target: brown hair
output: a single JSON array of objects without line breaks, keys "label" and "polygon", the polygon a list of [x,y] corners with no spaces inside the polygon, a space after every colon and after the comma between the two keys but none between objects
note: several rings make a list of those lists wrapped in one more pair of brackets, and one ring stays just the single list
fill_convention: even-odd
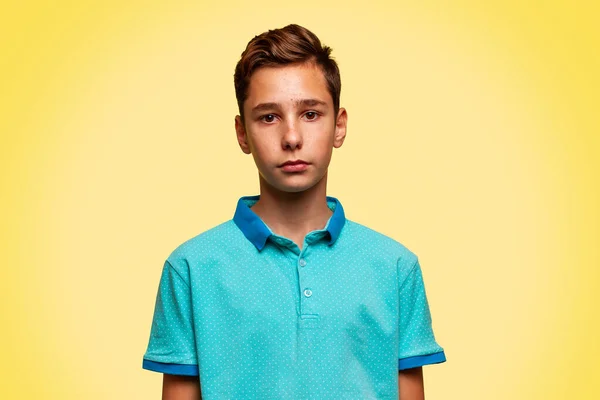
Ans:
[{"label": "brown hair", "polygon": [[253,71],[265,66],[282,66],[295,63],[312,62],[319,66],[323,73],[326,81],[328,90],[333,100],[334,109],[336,116],[339,109],[339,101],[341,89],[341,82],[339,69],[335,60],[330,57],[331,48],[323,45],[316,35],[304,27],[295,24],[291,24],[279,29],[269,30],[253,38],[248,44],[236,66],[234,76],[234,83],[239,112],[243,122],[243,104],[248,95],[247,91]]}]

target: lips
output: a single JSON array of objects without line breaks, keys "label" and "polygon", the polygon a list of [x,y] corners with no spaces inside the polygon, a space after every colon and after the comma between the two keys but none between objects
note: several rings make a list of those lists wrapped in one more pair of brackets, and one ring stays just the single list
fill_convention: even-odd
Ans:
[{"label": "lips", "polygon": [[288,165],[295,165],[308,164],[306,161],[302,160],[289,160],[291,161],[286,161],[286,162],[280,165],[282,167]]},{"label": "lips", "polygon": [[308,167],[308,163],[303,160],[291,160],[281,164],[281,166],[282,170],[286,172],[300,172],[306,170]]}]

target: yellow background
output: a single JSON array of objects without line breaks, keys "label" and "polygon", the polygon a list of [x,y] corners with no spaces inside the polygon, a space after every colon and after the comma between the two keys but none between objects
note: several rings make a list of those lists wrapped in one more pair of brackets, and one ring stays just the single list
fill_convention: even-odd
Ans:
[{"label": "yellow background", "polygon": [[257,33],[294,22],[313,30],[333,51],[342,71],[342,103],[349,111],[349,129],[345,145],[333,154],[328,193],[342,200],[348,217],[396,238],[420,256],[436,334],[448,357],[447,363],[425,367],[426,399],[600,399],[598,300],[600,212],[599,38],[598,11],[591,2],[513,2],[497,1],[413,2],[306,1],[285,5],[279,1],[161,2],[16,2],[4,4],[0,13],[1,255],[0,399],[160,399],[161,375],[141,369],[163,260],[179,243],[231,217],[238,197],[258,193],[257,173],[251,158],[239,151],[233,127],[236,106],[232,70],[247,42]]}]

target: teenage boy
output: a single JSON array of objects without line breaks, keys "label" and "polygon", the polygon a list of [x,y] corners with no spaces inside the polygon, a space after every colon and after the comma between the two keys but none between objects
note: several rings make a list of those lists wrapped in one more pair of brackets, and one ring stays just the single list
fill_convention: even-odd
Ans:
[{"label": "teenage boy", "polygon": [[252,155],[258,170],[260,195],[239,197],[233,218],[180,244],[169,256],[163,266],[147,352],[144,356],[143,368],[163,373],[163,399],[394,399],[411,400],[424,399],[422,365],[445,362],[445,353],[435,339],[418,257],[397,241],[356,222],[346,219],[340,200],[326,195],[327,173],[333,149],[341,147],[346,135],[347,111],[339,106],[341,84],[338,66],[330,56],[331,48],[322,45],[313,33],[296,24],[257,35],[248,44],[235,69],[234,81],[239,110],[234,124],[241,151]]}]

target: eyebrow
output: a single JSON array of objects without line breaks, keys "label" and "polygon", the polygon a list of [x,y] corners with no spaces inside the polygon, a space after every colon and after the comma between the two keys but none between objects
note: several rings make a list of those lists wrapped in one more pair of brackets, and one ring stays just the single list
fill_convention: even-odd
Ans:
[{"label": "eyebrow", "polygon": [[[298,106],[314,107],[315,106],[325,106],[328,104],[321,100],[315,99],[300,99],[293,102]],[[270,102],[268,103],[261,103],[256,106],[252,108],[251,112],[257,112],[281,108],[281,106],[279,103]]]}]

